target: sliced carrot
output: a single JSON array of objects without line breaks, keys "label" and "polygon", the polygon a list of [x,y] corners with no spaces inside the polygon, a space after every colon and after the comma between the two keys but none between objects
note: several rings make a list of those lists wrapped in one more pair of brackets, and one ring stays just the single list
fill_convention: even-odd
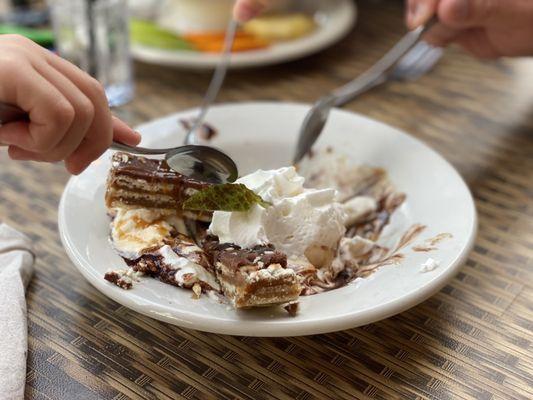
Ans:
[{"label": "sliced carrot", "polygon": [[[186,33],[181,36],[187,40],[194,41],[223,41],[225,37],[225,32],[216,32],[194,33]],[[236,31],[235,38],[247,37],[251,36],[251,35],[242,31]]]},{"label": "sliced carrot", "polygon": [[[225,32],[208,32],[206,33],[194,33],[184,34],[183,37],[185,39],[195,46],[196,49],[205,52],[220,52],[224,49]],[[237,31],[232,49],[233,52],[237,52],[255,50],[268,47],[269,43],[263,39],[257,37],[257,36],[241,31]]]},{"label": "sliced carrot", "polygon": [[[232,52],[240,52],[247,51],[256,50],[268,47],[268,43],[260,42],[254,39],[249,40],[247,39],[240,39],[235,41],[232,48]],[[222,42],[216,43],[215,41],[210,43],[194,43],[196,48],[201,51],[218,53],[223,51],[224,45]]]},{"label": "sliced carrot", "polygon": [[[225,37],[224,34],[216,35],[203,34],[201,35],[189,35],[184,37],[198,49],[198,50],[206,52],[221,52],[224,47],[224,41]],[[233,52],[240,52],[260,49],[268,47],[269,43],[266,41],[255,36],[241,32],[235,37],[232,49]]]}]

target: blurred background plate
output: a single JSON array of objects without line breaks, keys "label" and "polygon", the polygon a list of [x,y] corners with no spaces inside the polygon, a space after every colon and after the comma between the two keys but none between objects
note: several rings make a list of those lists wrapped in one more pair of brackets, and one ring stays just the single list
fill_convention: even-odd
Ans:
[{"label": "blurred background plate", "polygon": [[[313,54],[329,47],[340,40],[354,27],[357,17],[357,9],[355,3],[351,0],[316,0],[305,2],[305,11],[313,13],[318,26],[314,32],[301,38],[273,44],[267,48],[263,49],[233,53],[231,63],[231,68],[244,68],[271,65],[295,60]],[[214,69],[219,59],[219,55],[185,50],[167,50],[143,45],[133,42],[131,46],[132,55],[137,60],[153,64],[191,69]]]}]

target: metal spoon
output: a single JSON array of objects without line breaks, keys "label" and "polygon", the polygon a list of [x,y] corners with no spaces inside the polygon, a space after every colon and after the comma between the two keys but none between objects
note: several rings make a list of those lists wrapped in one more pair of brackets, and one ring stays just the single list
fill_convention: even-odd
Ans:
[{"label": "metal spoon", "polygon": [[369,69],[358,77],[350,82],[318,100],[307,114],[301,127],[293,163],[296,164],[306,155],[318,138],[325,126],[332,108],[343,105],[361,93],[384,82],[398,61],[416,45],[424,34],[438,22],[436,16],[427,23],[427,24],[407,33],[404,37],[399,40],[397,44]]},{"label": "metal spoon", "polygon": [[[195,179],[212,183],[234,182],[238,176],[238,170],[234,161],[222,151],[210,146],[197,144],[196,131],[202,124],[210,106],[219,92],[225,77],[229,63],[233,43],[238,23],[233,19],[227,27],[223,53],[220,61],[215,70],[201,108],[199,115],[185,137],[185,145],[174,148],[154,149],[132,146],[117,142],[112,142],[111,149],[145,155],[165,155],[165,159],[170,167],[177,172]],[[16,106],[0,103],[0,125],[14,121],[28,119],[27,113]]]},{"label": "metal spoon", "polygon": [[234,182],[238,176],[238,170],[234,161],[227,155],[214,147],[197,144],[196,130],[201,126],[210,107],[218,94],[226,76],[238,23],[232,19],[227,28],[223,50],[220,61],[215,70],[198,116],[185,138],[185,146],[165,149],[151,149],[129,146],[114,142],[111,149],[126,151],[137,154],[165,154],[165,158],[169,166],[174,170],[184,175],[200,180],[215,183]]}]

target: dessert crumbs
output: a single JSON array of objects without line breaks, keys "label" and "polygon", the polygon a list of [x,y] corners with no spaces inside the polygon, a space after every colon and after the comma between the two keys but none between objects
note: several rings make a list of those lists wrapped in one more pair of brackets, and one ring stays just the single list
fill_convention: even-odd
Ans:
[{"label": "dessert crumbs", "polygon": [[299,308],[299,302],[293,302],[284,306],[284,308],[288,313],[290,317],[294,317],[297,315]]},{"label": "dessert crumbs", "polygon": [[201,285],[197,283],[195,283],[192,288],[193,293],[192,298],[196,300],[200,298],[202,291]]},{"label": "dessert crumbs", "polygon": [[115,271],[110,271],[112,272],[107,272],[104,277],[106,280],[125,290],[130,290],[133,286],[131,279],[126,279],[120,274]]}]

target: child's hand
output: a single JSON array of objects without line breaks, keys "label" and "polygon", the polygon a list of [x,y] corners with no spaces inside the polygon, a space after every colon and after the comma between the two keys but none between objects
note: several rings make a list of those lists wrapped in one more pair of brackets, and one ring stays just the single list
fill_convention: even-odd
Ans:
[{"label": "child's hand", "polygon": [[18,106],[29,114],[29,122],[15,122],[0,126],[0,145],[9,145],[9,156],[15,160],[31,160],[49,162],[65,161],[66,168],[74,175],[81,172],[110,146],[113,139],[126,144],[135,145],[140,141],[140,136],[119,119],[112,117],[103,87],[93,78],[72,64],[25,38],[17,35],[0,35],[0,101]]}]

